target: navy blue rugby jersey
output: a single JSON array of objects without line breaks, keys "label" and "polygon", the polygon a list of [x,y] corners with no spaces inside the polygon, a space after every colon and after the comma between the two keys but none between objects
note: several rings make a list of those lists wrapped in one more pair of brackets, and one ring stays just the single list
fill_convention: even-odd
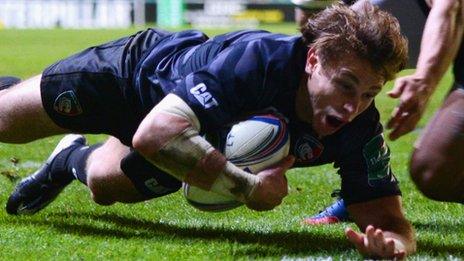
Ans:
[{"label": "navy blue rugby jersey", "polygon": [[192,30],[171,34],[161,39],[139,65],[135,76],[135,88],[143,111],[149,110],[165,95],[172,92],[183,98],[199,118],[203,132],[214,130],[253,112],[262,110],[272,106],[286,115],[294,110],[293,105],[296,91],[304,71],[307,49],[302,42],[301,37],[270,33],[265,31],[248,30],[228,33],[209,39],[201,32]]},{"label": "navy blue rugby jersey", "polygon": [[291,131],[291,153],[297,157],[296,167],[303,167],[334,163],[342,179],[342,195],[348,204],[366,201],[380,197],[400,194],[397,183],[391,172],[389,162],[389,151],[384,142],[378,113],[374,105],[335,134],[320,140],[316,138],[310,125],[298,120],[294,108],[296,92],[303,75],[306,60],[307,48],[303,43],[300,36],[290,36],[262,31],[245,30],[221,35],[209,39],[200,31],[186,31],[167,35],[156,44],[140,65],[136,78],[135,87],[145,109],[151,109],[162,97],[171,92],[182,98],[193,110],[201,122],[202,133],[213,132],[254,113],[272,108],[288,118]]},{"label": "navy blue rugby jersey", "polygon": [[368,109],[335,133],[319,140],[307,123],[297,121],[290,124],[291,132],[291,144],[290,153],[296,157],[295,167],[304,167],[328,164],[333,164],[341,178],[341,196],[348,205],[387,196],[401,195],[397,180],[393,174],[390,165],[390,150],[385,142],[379,114],[373,103]]}]

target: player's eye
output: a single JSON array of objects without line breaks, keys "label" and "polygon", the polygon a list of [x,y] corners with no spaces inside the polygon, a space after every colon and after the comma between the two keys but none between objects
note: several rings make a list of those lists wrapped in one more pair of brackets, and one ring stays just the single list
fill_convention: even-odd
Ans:
[{"label": "player's eye", "polygon": [[355,91],[355,87],[352,85],[348,83],[342,82],[338,82],[337,84],[338,88],[345,92],[353,92]]}]

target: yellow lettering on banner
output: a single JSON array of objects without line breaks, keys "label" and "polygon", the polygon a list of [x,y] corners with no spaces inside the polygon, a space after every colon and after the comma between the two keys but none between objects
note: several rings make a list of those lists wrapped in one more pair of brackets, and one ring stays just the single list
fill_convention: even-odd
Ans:
[{"label": "yellow lettering on banner", "polygon": [[261,10],[254,9],[250,9],[239,13],[233,16],[235,19],[242,20],[255,19],[261,22],[266,23],[281,23],[284,19],[284,15],[282,11],[277,9]]}]

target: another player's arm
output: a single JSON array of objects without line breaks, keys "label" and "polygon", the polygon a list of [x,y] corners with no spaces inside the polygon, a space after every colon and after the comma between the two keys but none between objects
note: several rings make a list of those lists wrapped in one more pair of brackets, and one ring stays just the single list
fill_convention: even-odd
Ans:
[{"label": "another player's arm", "polygon": [[203,189],[210,190],[218,193],[235,197],[239,201],[246,203],[248,207],[257,210],[266,210],[271,209],[280,204],[283,198],[287,193],[287,185],[283,174],[293,163],[291,159],[285,161],[278,167],[261,172],[257,175],[252,175],[242,170],[231,163],[218,151],[199,135],[200,123],[192,109],[179,97],[173,94],[169,94],[150,112],[142,122],[134,136],[133,143],[134,148],[155,165],[179,179]]},{"label": "another player's arm", "polygon": [[426,107],[430,97],[435,90],[446,71],[449,67],[454,59],[460,47],[464,30],[464,0],[443,0],[439,1],[434,1],[425,25],[421,42],[420,53],[415,73],[411,75],[396,79],[394,89],[388,93],[391,98],[400,98],[400,103],[395,109],[386,127],[393,129],[389,136],[393,140],[413,130],[420,119]]},{"label": "another player's arm", "polygon": [[431,9],[424,28],[420,53],[415,74],[420,76],[430,82],[431,92],[441,79],[455,57],[461,44],[464,28],[464,0],[442,0],[433,2]]},{"label": "another player's arm", "polygon": [[367,257],[380,258],[396,258],[401,259],[415,252],[416,248],[416,243],[413,229],[410,223],[406,219],[402,211],[401,200],[401,196],[388,196],[366,202],[353,204],[347,207],[351,217],[363,233],[356,232],[348,227],[345,232],[350,242],[354,244],[360,253]]}]

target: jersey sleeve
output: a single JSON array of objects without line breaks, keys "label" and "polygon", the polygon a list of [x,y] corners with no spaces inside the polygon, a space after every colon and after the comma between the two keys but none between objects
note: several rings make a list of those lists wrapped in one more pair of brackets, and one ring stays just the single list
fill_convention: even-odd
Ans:
[{"label": "jersey sleeve", "polygon": [[377,109],[372,105],[365,113],[355,120],[356,121],[342,137],[342,143],[341,152],[335,162],[335,167],[339,168],[338,172],[342,178],[341,195],[347,205],[363,202],[383,197],[397,195],[401,195],[397,180],[392,172],[390,164],[390,150],[384,139],[383,133],[383,128],[379,120],[379,115]]},{"label": "jersey sleeve", "polygon": [[266,68],[266,59],[262,54],[258,41],[252,41],[231,46],[218,54],[214,59],[202,68],[187,75],[177,86],[173,92],[184,100],[193,110],[201,123],[202,131],[212,130],[230,122],[245,112],[251,112],[266,108],[269,104],[276,92],[270,88],[265,88]]}]

